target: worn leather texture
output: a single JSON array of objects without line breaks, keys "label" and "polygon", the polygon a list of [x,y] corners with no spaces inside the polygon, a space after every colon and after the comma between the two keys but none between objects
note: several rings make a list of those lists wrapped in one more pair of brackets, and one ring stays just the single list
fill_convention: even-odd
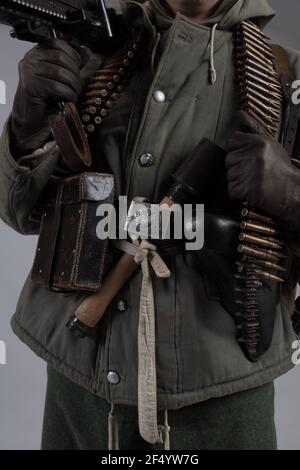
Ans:
[{"label": "worn leather texture", "polygon": [[76,173],[90,167],[92,163],[92,160],[89,146],[87,138],[83,130],[79,114],[74,103],[67,103],[62,110],[49,116],[49,120],[51,131],[60,151],[62,157],[65,163],[72,172]]},{"label": "worn leather texture", "polygon": [[[214,211],[205,213],[205,244],[202,250],[195,252],[195,258],[198,264],[199,270],[204,273],[210,285],[215,285],[215,293],[223,306],[234,318],[239,311],[239,307],[235,301],[239,283],[236,278],[237,268],[236,263],[239,258],[237,250],[239,233],[240,217],[239,213]],[[261,337],[259,353],[262,354],[269,348],[272,340],[276,306],[280,299],[280,286],[278,283],[263,281],[262,287],[257,290],[257,302],[259,310],[264,313],[260,317],[260,323],[261,327],[260,331]]]},{"label": "worn leather texture", "polygon": [[95,216],[99,204],[113,204],[114,198],[114,178],[111,174],[89,173],[84,173],[80,175],[64,179],[53,179],[46,187],[41,197],[39,204],[43,211],[40,234],[31,276],[33,281],[43,284],[54,290],[72,290],[95,291],[100,287],[105,270],[105,263],[108,243],[108,239],[100,240],[96,233],[96,227],[101,218]]}]

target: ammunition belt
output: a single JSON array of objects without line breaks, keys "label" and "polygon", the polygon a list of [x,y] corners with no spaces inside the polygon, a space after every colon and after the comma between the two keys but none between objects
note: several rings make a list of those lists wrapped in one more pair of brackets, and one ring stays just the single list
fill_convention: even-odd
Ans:
[{"label": "ammunition belt", "polygon": [[111,109],[116,101],[120,98],[123,91],[129,84],[134,71],[144,56],[145,50],[148,43],[147,39],[148,37],[146,30],[142,29],[133,33],[132,37],[125,46],[111,57],[107,59],[96,73],[88,87],[80,107],[80,113],[84,128],[88,136],[91,136],[102,123],[105,117],[109,115]]},{"label": "ammunition belt", "polygon": [[[262,316],[261,306],[258,298],[259,292],[266,281],[278,283],[283,282],[286,269],[283,265],[286,255],[286,244],[280,228],[272,219],[248,207],[246,202],[242,211],[241,232],[239,236],[240,243],[238,248],[241,258],[238,263],[238,273],[236,277],[240,285],[236,289],[236,301],[238,308],[236,315],[238,330],[238,339],[247,357],[251,360],[256,360],[267,348],[261,344],[262,339],[261,330]],[[260,29],[251,21],[243,21],[234,34],[234,40],[237,80],[239,84],[242,107],[255,121],[261,125],[268,135],[275,137],[280,128],[283,100],[283,95],[279,76],[275,68],[275,59],[268,39]]]},{"label": "ammunition belt", "polygon": [[[279,283],[284,281],[285,268],[282,264],[286,257],[284,240],[279,226],[270,218],[252,209],[245,203],[242,212],[238,251],[241,255],[238,265],[238,272],[235,277],[238,284],[236,288],[236,303],[238,307],[235,317],[239,334],[238,339],[245,353],[250,360],[255,360],[267,349],[261,331],[262,326],[261,291],[269,281]],[[236,73],[240,91],[242,109],[264,128],[267,134],[275,137],[280,126],[283,97],[279,76],[275,68],[275,59],[268,39],[260,29],[251,21],[243,21],[234,33],[234,48],[236,63]],[[133,32],[132,37],[122,49],[107,59],[91,80],[80,106],[80,112],[85,132],[91,140],[98,127],[109,114],[114,104],[120,97],[123,91],[129,84],[135,70],[145,57],[145,52],[149,44],[147,31],[143,29]],[[272,285],[269,290],[274,292],[277,288]]]}]

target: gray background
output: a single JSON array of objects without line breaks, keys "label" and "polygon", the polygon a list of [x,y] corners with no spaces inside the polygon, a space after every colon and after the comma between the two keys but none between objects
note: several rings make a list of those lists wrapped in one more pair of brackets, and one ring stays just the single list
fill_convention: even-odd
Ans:
[{"label": "gray background", "polygon": [[[11,332],[9,322],[11,315],[14,311],[18,295],[28,271],[31,265],[36,241],[36,237],[24,237],[17,234],[0,222],[0,297],[1,301],[0,318],[0,340],[6,341],[7,353],[7,365],[0,365],[0,449],[39,449],[46,381],[45,364],[21,343]],[[299,405],[300,385],[300,370],[296,367],[293,371],[276,381],[276,417],[279,445],[280,449],[300,449],[300,409]],[[0,80],[5,80],[7,87],[7,105],[0,105],[0,129],[11,109],[13,97],[17,83],[17,63],[29,46],[14,40],[8,37],[8,28],[0,25]],[[273,40],[290,47],[298,48],[300,41],[299,23],[300,17],[300,7],[299,0],[270,0],[271,5],[277,10],[277,16],[268,29]]]}]

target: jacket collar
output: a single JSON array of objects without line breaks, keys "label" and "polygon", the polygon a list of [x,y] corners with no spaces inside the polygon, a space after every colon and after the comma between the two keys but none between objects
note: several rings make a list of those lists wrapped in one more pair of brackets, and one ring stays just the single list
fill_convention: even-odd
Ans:
[{"label": "jacket collar", "polygon": [[182,23],[188,28],[195,30],[195,28],[210,28],[217,23],[220,30],[229,31],[246,19],[253,19],[262,28],[274,15],[274,11],[269,5],[267,0],[224,0],[214,14],[210,17],[203,21],[196,22],[178,12],[176,14],[169,5],[166,0],[148,0],[142,3],[132,0],[125,0],[122,7],[124,15],[128,20],[130,25],[135,25],[139,26],[143,24],[153,30],[155,35],[156,31],[162,32],[170,28],[176,19]]}]

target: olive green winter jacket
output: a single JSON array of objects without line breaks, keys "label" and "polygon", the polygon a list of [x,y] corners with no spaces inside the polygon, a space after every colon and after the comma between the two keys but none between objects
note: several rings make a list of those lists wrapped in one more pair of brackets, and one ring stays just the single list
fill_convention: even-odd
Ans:
[{"label": "olive green winter jacket", "polygon": [[[158,0],[151,0],[142,6],[132,3],[127,8],[128,21],[137,24],[145,24],[153,37],[152,60],[139,69],[111,114],[104,122],[99,132],[99,162],[105,160],[116,178],[118,194],[147,197],[153,202],[160,202],[170,184],[170,175],[204,136],[225,147],[239,103],[239,98],[234,73],[232,29],[245,19],[254,19],[262,26],[275,15],[265,0],[224,0],[214,16],[197,24],[178,13],[174,19],[169,16]],[[277,306],[272,345],[267,353],[255,364],[247,360],[236,340],[235,324],[232,317],[222,306],[216,286],[211,278],[199,270],[195,257],[186,253],[164,258],[172,274],[169,279],[157,279],[152,272],[155,300],[156,324],[157,407],[174,409],[215,397],[219,397],[262,385],[285,373],[292,367],[291,348],[294,338],[286,295]],[[20,296],[12,322],[13,331],[37,354],[72,380],[111,402],[137,405],[137,336],[141,274],[139,269],[128,284],[113,302],[96,330],[85,340],[77,340],[64,326],[85,295],[80,293],[60,294],[34,283],[28,278]],[[10,123],[9,119],[2,136],[0,151],[0,215],[5,222],[20,233],[27,234],[37,233],[40,227],[29,218],[38,197],[57,165],[58,152],[54,143],[34,154],[15,159],[10,150]],[[212,85],[209,76],[212,27],[217,24],[213,45],[216,82]],[[288,51],[296,78],[300,76],[300,56],[297,52]],[[143,165],[145,153],[151,155],[149,164]],[[125,311],[120,306],[119,299],[125,300]]]}]

